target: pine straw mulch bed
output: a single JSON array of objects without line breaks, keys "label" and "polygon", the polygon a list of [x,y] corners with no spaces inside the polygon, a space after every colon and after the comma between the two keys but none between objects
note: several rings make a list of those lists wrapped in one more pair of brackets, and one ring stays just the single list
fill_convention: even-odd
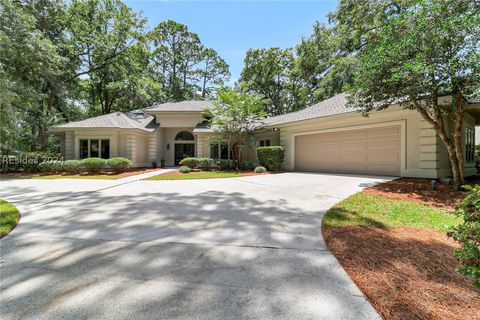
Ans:
[{"label": "pine straw mulch bed", "polygon": [[466,278],[455,272],[457,262],[452,252],[455,245],[453,241],[447,238],[445,232],[433,231],[414,228],[395,228],[387,229],[352,226],[339,228],[325,228],[322,233],[329,246],[343,267],[384,319],[400,319],[404,320],[415,319],[463,319],[480,319],[480,291]]},{"label": "pine straw mulch bed", "polygon": [[[437,190],[432,190],[431,180],[427,179],[401,178],[396,180],[385,182],[363,190],[364,193],[369,194],[380,195],[387,198],[405,200],[426,204],[434,207],[452,209],[465,197],[465,191],[455,191],[452,186],[440,183],[437,184]],[[469,184],[479,183],[478,177],[474,177],[467,180],[468,185]]]},{"label": "pine straw mulch bed", "polygon": [[[446,236],[445,232],[414,228],[382,228],[351,226],[345,227],[323,228],[322,233],[329,247],[343,267],[385,320],[400,319],[404,320],[417,319],[448,320],[455,319],[470,320],[480,320],[480,290],[473,285],[471,281],[455,272],[458,263],[452,252],[456,245],[454,241]],[[388,198],[399,199],[421,203],[450,210],[465,196],[465,191],[454,191],[452,186],[438,184],[438,191],[431,190],[431,180],[402,178],[365,189],[363,193],[381,195]],[[478,177],[469,180],[470,184],[478,183]]]}]

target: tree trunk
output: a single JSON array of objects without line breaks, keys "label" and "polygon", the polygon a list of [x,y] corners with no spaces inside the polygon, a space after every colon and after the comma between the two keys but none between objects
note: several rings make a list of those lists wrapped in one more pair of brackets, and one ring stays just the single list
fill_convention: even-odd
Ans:
[{"label": "tree trunk", "polygon": [[[438,135],[446,147],[449,157],[453,178],[453,183],[455,190],[459,190],[464,183],[463,156],[463,152],[461,144],[462,140],[462,135],[461,124],[460,127],[460,131],[455,133],[453,142],[446,132],[445,127],[443,122],[443,118],[434,119],[415,101],[413,101],[414,105],[415,105],[422,116],[428,123],[432,125]],[[463,123],[463,111],[462,113],[462,117],[457,120],[456,125],[458,122]],[[459,149],[460,153],[457,153]]]},{"label": "tree trunk", "polygon": [[458,163],[460,164],[459,169],[460,169],[459,173],[461,178],[461,184],[465,183],[464,182],[464,160],[462,144],[463,128],[463,122],[464,110],[462,104],[462,96],[460,92],[456,94],[455,101],[455,121],[454,142]]}]

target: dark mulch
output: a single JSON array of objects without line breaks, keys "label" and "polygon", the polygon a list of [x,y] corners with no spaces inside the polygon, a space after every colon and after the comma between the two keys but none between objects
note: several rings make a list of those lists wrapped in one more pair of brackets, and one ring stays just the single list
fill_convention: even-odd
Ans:
[{"label": "dark mulch", "polygon": [[[363,193],[379,195],[389,198],[398,199],[422,203],[432,206],[437,207],[452,209],[465,197],[465,191],[455,191],[453,186],[439,183],[437,185],[437,190],[432,190],[431,180],[427,179],[401,178],[399,179],[379,184],[370,188],[364,189]],[[473,184],[478,182],[478,178],[474,177],[467,180],[467,183]]]},{"label": "dark mulch", "polygon": [[330,248],[350,276],[385,319],[424,319],[443,320],[460,319],[464,320],[475,319],[480,319],[480,291],[466,278],[456,273],[455,269],[457,262],[453,254],[454,242],[446,236],[445,232],[432,231],[413,228],[397,228],[389,229],[354,227],[345,227],[341,228],[324,228],[323,234]]}]

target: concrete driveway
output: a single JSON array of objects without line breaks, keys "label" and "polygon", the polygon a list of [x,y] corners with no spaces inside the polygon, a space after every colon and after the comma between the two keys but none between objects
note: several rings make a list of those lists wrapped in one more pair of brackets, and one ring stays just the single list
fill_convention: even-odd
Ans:
[{"label": "concrete driveway", "polygon": [[338,201],[370,185],[390,178],[298,173],[283,173],[272,175],[224,179],[180,181],[140,181],[132,177],[115,181],[87,180],[2,180],[0,197],[16,204],[22,214],[20,223],[11,234],[0,241],[0,272],[1,282],[0,313],[2,319],[299,319],[380,319],[377,314],[328,250],[321,235],[321,219],[326,210]]}]

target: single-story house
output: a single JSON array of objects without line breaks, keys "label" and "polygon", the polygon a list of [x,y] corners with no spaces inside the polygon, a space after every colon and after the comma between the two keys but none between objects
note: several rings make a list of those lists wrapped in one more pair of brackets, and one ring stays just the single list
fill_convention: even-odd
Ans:
[{"label": "single-story house", "polygon": [[[372,112],[367,118],[347,106],[346,94],[340,94],[302,110],[266,119],[267,127],[256,134],[255,138],[257,146],[281,145],[285,147],[286,155],[284,166],[286,170],[310,171],[434,178],[439,178],[451,175],[447,151],[434,129],[414,110],[405,110],[395,105],[385,110]],[[131,159],[136,167],[150,166],[154,159],[158,164],[163,159],[167,166],[177,165],[181,159],[190,156],[220,158],[229,158],[229,152],[226,146],[216,143],[211,138],[214,133],[202,116],[203,111],[211,106],[211,102],[202,100],[162,103],[141,111],[117,112],[57,126],[51,129],[60,138],[62,155],[66,159],[80,159],[88,157],[125,157]],[[465,171],[468,176],[475,173],[474,161],[475,125],[480,123],[480,102],[468,103],[464,124],[464,143]],[[247,154],[252,161],[256,158],[253,147]]]}]

